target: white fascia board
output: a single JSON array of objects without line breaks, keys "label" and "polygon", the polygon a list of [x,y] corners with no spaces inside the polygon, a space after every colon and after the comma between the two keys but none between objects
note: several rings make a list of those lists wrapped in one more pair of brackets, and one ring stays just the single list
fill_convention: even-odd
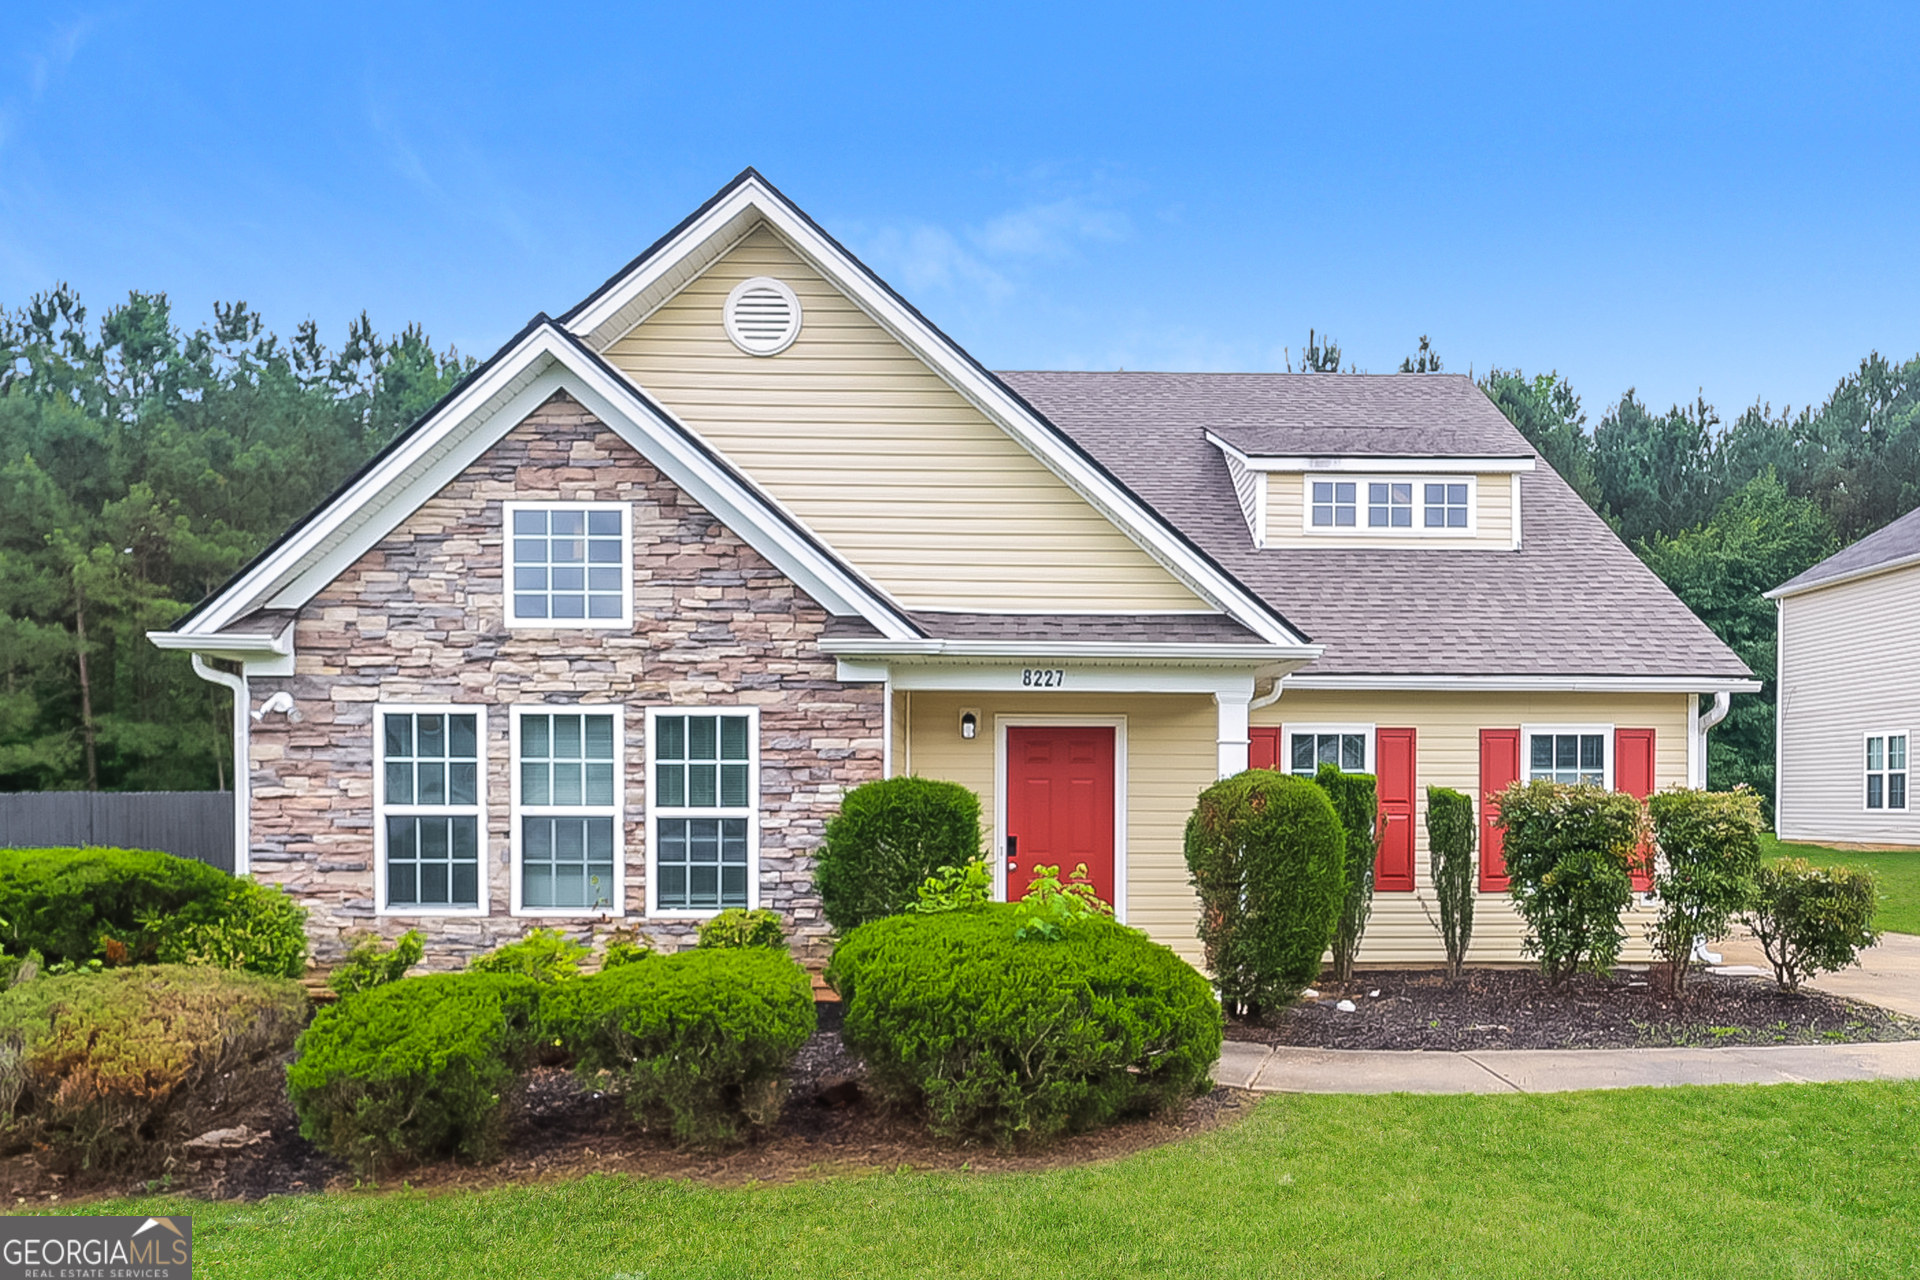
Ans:
[{"label": "white fascia board", "polygon": [[1205,439],[1233,457],[1249,470],[1259,472],[1310,472],[1382,473],[1411,472],[1442,474],[1488,474],[1533,472],[1536,468],[1536,459],[1530,456],[1396,455],[1302,455],[1268,456],[1250,455],[1210,432]]},{"label": "white fascia board", "polygon": [[1674,693],[1727,692],[1760,692],[1763,686],[1755,679],[1718,676],[1656,676],[1390,675],[1307,675],[1288,676],[1284,682],[1287,689],[1342,691]]},{"label": "white fascia board", "polygon": [[1260,673],[1239,666],[1154,667],[1128,664],[1074,664],[1058,671],[1060,683],[1041,688],[1028,682],[1034,672],[1017,665],[952,663],[878,666],[841,659],[839,663],[837,678],[850,682],[887,680],[893,689],[906,692],[1021,693],[1033,696],[1032,708],[1040,709],[1049,696],[1074,693],[1117,694],[1139,693],[1223,695],[1230,699],[1250,699]]},{"label": "white fascia board", "polygon": [[1920,554],[1914,554],[1793,587],[1783,586],[1762,593],[1763,598],[1779,600],[1911,567],[1920,564]]},{"label": "white fascia board", "polygon": [[690,442],[681,428],[647,403],[633,389],[584,356],[554,328],[545,325],[532,334],[279,549],[231,587],[184,632],[164,634],[204,639],[264,602],[279,609],[303,605],[558,390],[567,391],[723,523],[770,560],[831,613],[862,617],[888,636],[906,640],[916,635],[901,611],[775,516],[769,501]]},{"label": "white fascia board", "polygon": [[1165,526],[1141,501],[1120,487],[1088,458],[1040,422],[1023,402],[966,358],[946,338],[845,257],[842,251],[762,182],[748,178],[621,283],[569,320],[569,330],[601,352],[621,335],[597,330],[669,271],[702,240],[715,235],[748,210],[758,214],[803,257],[975,407],[1057,475],[1200,598],[1230,614],[1273,644],[1301,644],[1306,639],[1280,623],[1272,609]]},{"label": "white fascia board", "polygon": [[290,626],[279,635],[251,634],[202,635],[167,631],[147,631],[146,638],[160,650],[196,652],[203,657],[249,665],[249,674],[291,674],[261,671],[261,666],[289,662],[292,656],[292,630]]},{"label": "white fascia board", "polygon": [[928,639],[904,642],[876,639],[828,638],[819,643],[823,652],[855,658],[874,658],[904,664],[936,660],[974,660],[992,662],[1027,660],[1038,662],[1096,659],[1121,659],[1148,665],[1234,664],[1247,667],[1296,669],[1320,657],[1322,646],[1190,643],[1056,642],[1041,640],[976,640]]}]

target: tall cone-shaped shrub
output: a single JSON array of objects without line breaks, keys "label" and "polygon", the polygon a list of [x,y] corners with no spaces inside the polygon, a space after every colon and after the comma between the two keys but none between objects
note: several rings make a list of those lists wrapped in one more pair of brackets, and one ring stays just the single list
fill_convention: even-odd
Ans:
[{"label": "tall cone-shaped shrub", "polygon": [[1227,1011],[1250,1015],[1290,1000],[1316,976],[1335,931],[1345,891],[1345,833],[1328,795],[1311,781],[1266,770],[1250,770],[1217,783],[1201,794],[1185,830],[1185,855],[1201,908],[1198,930],[1208,967]]},{"label": "tall cone-shaped shrub", "polygon": [[1321,763],[1313,781],[1328,795],[1345,833],[1344,893],[1332,943],[1334,978],[1343,982],[1352,979],[1356,955],[1371,913],[1375,883],[1377,800],[1376,778],[1370,774],[1342,772],[1335,764]]},{"label": "tall cone-shaped shrub", "polygon": [[1460,977],[1472,934],[1475,885],[1474,849],[1477,832],[1472,798],[1457,790],[1429,785],[1426,821],[1431,869],[1439,917],[1437,925],[1446,953],[1449,977]]}]

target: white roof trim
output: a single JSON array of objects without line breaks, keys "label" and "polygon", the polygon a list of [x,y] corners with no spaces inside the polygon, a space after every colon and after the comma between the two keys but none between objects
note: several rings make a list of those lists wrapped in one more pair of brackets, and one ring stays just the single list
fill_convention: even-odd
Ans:
[{"label": "white roof trim", "polygon": [[618,282],[569,317],[567,328],[601,353],[669,295],[691,278],[683,259],[702,255],[702,245],[712,237],[734,237],[745,218],[757,216],[918,358],[1057,475],[1186,586],[1275,645],[1300,645],[1306,638],[1281,624],[1271,607],[1218,568],[1088,458],[1038,418],[1019,398],[978,367],[953,343],[889,291],[757,175],[748,174]]},{"label": "white roof trim", "polygon": [[1533,472],[1538,461],[1532,456],[1452,455],[1376,455],[1354,454],[1332,455],[1252,455],[1208,431],[1205,438],[1248,470],[1260,472],[1327,472],[1372,473],[1412,472],[1442,474],[1488,474]]},{"label": "white roof trim", "polygon": [[227,587],[183,628],[167,634],[167,647],[194,648],[189,636],[233,649],[234,637],[214,633],[259,607],[298,609],[559,389],[567,392],[834,615],[862,617],[885,635],[906,639],[918,635],[899,607],[828,554],[805,532],[788,523],[765,495],[693,442],[692,434],[548,322],[533,329],[345,491]]},{"label": "white roof trim", "polygon": [[1796,585],[1784,585],[1762,593],[1763,598],[1779,600],[1821,589],[1920,565],[1920,553],[1910,555],[1836,574],[1832,576]]},{"label": "white roof trim", "polygon": [[1760,692],[1763,686],[1759,680],[1722,676],[1439,675],[1356,675],[1305,674],[1286,677],[1287,689],[1345,691],[1587,692],[1614,693]]}]

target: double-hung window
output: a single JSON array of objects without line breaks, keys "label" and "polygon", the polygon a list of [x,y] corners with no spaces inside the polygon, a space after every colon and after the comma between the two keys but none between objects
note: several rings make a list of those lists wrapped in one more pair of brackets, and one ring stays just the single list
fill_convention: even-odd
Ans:
[{"label": "double-hung window", "polygon": [[1288,749],[1288,771],[1296,775],[1312,777],[1321,764],[1332,764],[1343,772],[1356,773],[1372,772],[1371,754],[1373,726],[1352,724],[1293,724],[1286,726]]},{"label": "double-hung window", "polygon": [[1865,804],[1869,810],[1903,810],[1907,809],[1908,733],[1901,732],[1869,735],[1865,738],[1866,774]]},{"label": "double-hung window", "polygon": [[383,706],[376,708],[378,772],[377,835],[380,856],[379,895],[381,910],[398,913],[480,910],[484,899],[484,711],[478,708]]},{"label": "double-hung window", "polygon": [[621,717],[616,710],[526,708],[516,710],[516,811],[518,860],[517,909],[528,913],[563,912],[621,913],[623,899],[621,807]]},{"label": "double-hung window", "polygon": [[758,769],[757,709],[718,710],[653,709],[649,711],[648,744],[652,786],[651,910],[660,912],[708,913],[756,904]]},{"label": "double-hung window", "polygon": [[1611,748],[1613,733],[1611,726],[1528,726],[1524,728],[1526,774],[1527,780],[1612,787]]},{"label": "double-hung window", "polygon": [[1312,480],[1311,485],[1311,524],[1317,528],[1351,528],[1356,526],[1357,483],[1350,481],[1330,481]]},{"label": "double-hung window", "polygon": [[507,526],[507,618],[511,626],[565,628],[619,627],[631,624],[632,562],[628,503],[505,503],[503,512]]}]

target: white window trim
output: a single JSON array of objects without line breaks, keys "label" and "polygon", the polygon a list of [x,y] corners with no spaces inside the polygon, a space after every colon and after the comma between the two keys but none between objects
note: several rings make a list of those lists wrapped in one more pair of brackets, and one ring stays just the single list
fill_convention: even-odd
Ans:
[{"label": "white window trim", "polygon": [[[1861,751],[1857,758],[1862,764],[1861,812],[1874,815],[1901,814],[1912,812],[1914,805],[1912,793],[1912,766],[1913,736],[1908,729],[1900,728],[1869,731],[1862,734]],[[1907,767],[1900,770],[1885,768],[1876,771],[1865,768],[1867,740],[1875,738],[1883,739],[1883,763],[1886,750],[1884,739],[1890,737],[1905,737],[1907,745]],[[1886,797],[1886,784],[1883,780],[1883,804],[1876,809],[1867,805],[1867,779],[1876,773],[1884,779],[1896,772],[1907,776],[1906,804],[1897,809],[1884,802]]]},{"label": "white window trim", "polygon": [[[502,610],[506,629],[552,631],[630,629],[633,625],[633,588],[634,566],[632,504],[624,501],[547,501],[515,500],[502,502]],[[514,612],[514,518],[519,511],[590,511],[616,510],[621,519],[621,615],[617,618],[543,619],[518,619]]]},{"label": "white window trim", "polygon": [[[752,705],[704,705],[685,704],[647,707],[643,748],[644,792],[641,821],[642,840],[645,853],[646,913],[649,918],[696,920],[709,919],[728,908],[699,909],[661,908],[658,903],[657,846],[656,819],[660,817],[746,817],[748,825],[747,910],[759,909],[761,899],[760,888],[761,853],[760,846],[762,785],[761,770],[760,707]],[[740,715],[748,718],[750,803],[744,815],[738,810],[669,808],[654,805],[656,723],[661,716]]]},{"label": "white window trim", "polygon": [[1008,764],[1008,730],[1012,727],[1113,727],[1115,735],[1114,758],[1114,919],[1126,924],[1128,915],[1128,838],[1127,831],[1128,759],[1126,715],[1075,715],[1067,714],[997,713],[995,717],[994,850],[991,856],[994,901],[1007,901],[1005,840],[1007,824]]},{"label": "white window trim", "polygon": [[1615,789],[1615,726],[1611,724],[1521,724],[1520,763],[1520,782],[1531,782],[1531,739],[1536,734],[1569,735],[1600,735],[1603,742],[1603,788],[1610,791]]},{"label": "white window trim", "polygon": [[[509,788],[510,792],[510,914],[516,917],[622,919],[626,916],[625,796],[628,782],[625,767],[625,707],[617,703],[515,705],[510,710]],[[610,806],[527,805],[523,803],[521,759],[522,719],[529,715],[612,715],[614,723],[614,803]],[[523,816],[572,816],[612,816],[614,820],[613,871],[612,908],[572,907],[526,907],[523,902]]]},{"label": "white window trim", "polygon": [[[1315,481],[1334,482],[1332,477],[1305,472],[1302,476],[1302,531],[1309,535],[1327,537],[1384,537],[1398,539],[1423,539],[1456,540],[1478,538],[1480,530],[1478,515],[1479,505],[1478,476],[1469,474],[1340,474],[1336,481],[1356,483],[1355,526],[1318,526],[1313,523],[1313,485]],[[1367,525],[1368,485],[1373,483],[1408,484],[1413,486],[1413,526],[1405,528],[1378,527]],[[1464,528],[1431,529],[1424,525],[1424,483],[1457,483],[1467,484],[1468,525]]]},{"label": "white window trim", "polygon": [[1313,722],[1291,723],[1282,722],[1280,729],[1279,772],[1292,775],[1291,739],[1295,733],[1328,734],[1362,734],[1365,738],[1363,773],[1372,774],[1376,773],[1375,742],[1376,725],[1372,723],[1344,722]]},{"label": "white window trim", "polygon": [[[461,917],[486,916],[489,912],[491,859],[488,823],[487,715],[485,706],[472,704],[375,702],[372,727],[375,908],[376,916],[413,917],[446,916]],[[384,716],[388,713],[413,715],[470,714],[476,716],[476,804],[468,806],[387,805],[385,798]],[[474,816],[477,820],[477,904],[473,906],[388,905],[387,846],[387,817],[414,815]]]}]

